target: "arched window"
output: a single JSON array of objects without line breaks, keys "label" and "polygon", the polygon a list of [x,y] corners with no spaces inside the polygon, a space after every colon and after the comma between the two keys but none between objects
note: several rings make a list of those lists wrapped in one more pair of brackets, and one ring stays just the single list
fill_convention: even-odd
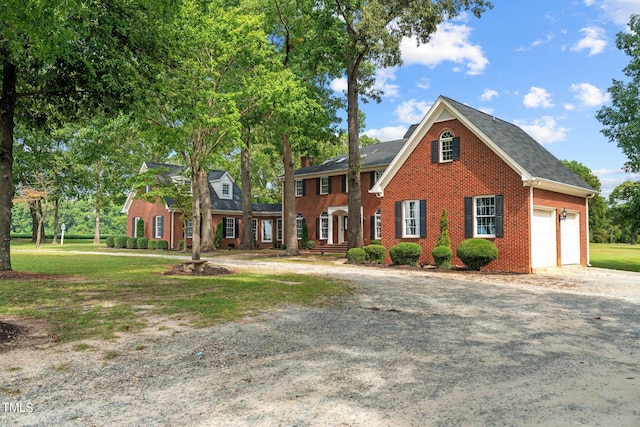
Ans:
[{"label": "arched window", "polygon": [[441,134],[439,141],[440,145],[440,162],[445,162],[453,160],[453,136],[450,131],[446,131]]},{"label": "arched window", "polygon": [[324,240],[328,239],[329,229],[329,217],[327,212],[322,212],[320,216],[320,234],[319,238],[320,240]]},{"label": "arched window", "polygon": [[375,231],[374,236],[376,240],[380,240],[381,238],[381,210],[378,208],[375,212]]}]

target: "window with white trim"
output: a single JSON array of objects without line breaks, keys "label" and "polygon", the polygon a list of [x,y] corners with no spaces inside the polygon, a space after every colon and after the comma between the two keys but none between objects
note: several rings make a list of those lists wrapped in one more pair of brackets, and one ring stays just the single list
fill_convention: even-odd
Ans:
[{"label": "window with white trim", "polygon": [[302,239],[302,233],[304,221],[304,219],[301,213],[297,213],[296,216],[296,229],[297,239]]},{"label": "window with white trim", "polygon": [[235,218],[225,218],[225,238],[235,238],[235,229],[236,223]]},{"label": "window with white trim", "polygon": [[378,209],[375,211],[374,220],[375,220],[374,237],[377,241],[381,239],[381,211],[382,210]]},{"label": "window with white trim", "polygon": [[446,131],[441,134],[439,141],[440,149],[440,162],[446,162],[453,161],[453,136],[451,132]]},{"label": "window with white trim", "polygon": [[276,223],[276,227],[277,241],[282,241],[282,229],[283,231],[282,223],[283,225],[282,219],[277,219]]},{"label": "window with white trim", "polygon": [[154,238],[162,238],[163,236],[164,222],[164,217],[162,216],[157,216],[156,215],[155,220]]},{"label": "window with white trim", "polygon": [[191,220],[187,220],[186,223],[186,228],[185,237],[188,238],[192,238],[193,236],[193,221]]},{"label": "window with white trim", "polygon": [[271,220],[263,220],[262,223],[262,241],[265,242],[272,242],[273,240],[273,221]]},{"label": "window with white trim", "polygon": [[328,239],[329,231],[329,217],[327,212],[322,212],[321,216],[320,217],[320,235],[319,239],[322,240],[326,240]]},{"label": "window with white trim", "polygon": [[258,240],[258,220],[254,218],[252,220],[252,224],[253,240],[257,242]]},{"label": "window with white trim", "polygon": [[295,195],[296,197],[300,197],[304,195],[304,180],[295,180]]},{"label": "window with white trim", "polygon": [[475,235],[481,237],[495,237],[496,227],[496,203],[495,196],[480,196],[474,198],[475,211]]},{"label": "window with white trim", "polygon": [[321,177],[320,180],[320,193],[321,195],[325,195],[329,193],[329,177]]},{"label": "window with white trim", "polygon": [[231,199],[232,198],[231,191],[231,184],[227,182],[224,182],[222,183],[221,198],[227,199]]},{"label": "window with white trim", "polygon": [[[142,219],[141,217],[135,217],[134,220],[133,234],[132,237],[137,237],[138,235],[138,229],[139,227],[143,227],[143,224],[140,224],[140,223]],[[142,232],[143,236],[144,234],[144,229]]]},{"label": "window with white trim", "polygon": [[404,237],[419,237],[419,229],[418,225],[419,215],[419,200],[407,200],[409,201],[404,201],[403,206]]}]

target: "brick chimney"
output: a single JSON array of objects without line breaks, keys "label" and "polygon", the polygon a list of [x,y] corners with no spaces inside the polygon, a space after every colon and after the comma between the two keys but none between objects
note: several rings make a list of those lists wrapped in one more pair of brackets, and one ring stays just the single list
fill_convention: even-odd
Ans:
[{"label": "brick chimney", "polygon": [[309,158],[306,156],[301,156],[300,160],[301,162],[301,168],[304,168],[309,166]]}]

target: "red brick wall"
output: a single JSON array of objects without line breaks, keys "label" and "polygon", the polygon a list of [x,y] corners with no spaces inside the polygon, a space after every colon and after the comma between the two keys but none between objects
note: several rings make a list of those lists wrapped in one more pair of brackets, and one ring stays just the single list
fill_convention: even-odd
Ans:
[{"label": "red brick wall", "polygon": [[[569,212],[578,213],[580,226],[580,249],[581,255],[580,264],[586,266],[588,262],[587,255],[587,211],[585,198],[558,193],[534,188],[534,206],[539,207],[546,207],[555,209],[558,216],[564,208]],[[557,265],[561,265],[561,225],[556,227],[557,257]]]},{"label": "red brick wall", "polygon": [[[342,178],[346,174],[343,172],[336,171],[332,173],[341,174],[328,177],[331,181],[331,193],[324,195],[318,194],[317,189],[316,178],[305,179],[305,196],[296,197],[296,213],[301,213],[305,219],[309,230],[309,240],[314,240],[319,244],[327,241],[320,241],[316,233],[316,219],[319,218],[321,213],[327,211],[328,207],[348,206],[348,194],[342,191]],[[363,227],[364,245],[370,244],[370,218],[380,206],[380,200],[375,195],[368,193],[371,186],[370,172],[363,172],[361,175],[361,196],[363,211]],[[337,226],[334,222],[334,242],[336,242],[335,238]]]},{"label": "red brick wall", "polygon": [[[484,269],[491,270],[530,273],[529,218],[528,212],[529,200],[529,188],[523,186],[521,177],[517,174],[470,131],[456,120],[434,124],[386,188],[382,204],[382,244],[389,248],[403,241],[411,241],[422,245],[423,253],[420,261],[430,265],[434,262],[431,253],[437,241],[442,210],[447,209],[449,221],[449,232],[454,253],[452,264],[463,265],[455,255],[455,250],[464,239],[464,198],[469,196],[504,195],[504,237],[490,239],[499,249],[499,257]],[[413,200],[426,200],[427,214],[427,236],[423,239],[399,239],[395,237],[395,222],[394,201]],[[438,140],[441,133],[447,130],[460,139],[460,160],[447,163],[431,163],[431,141]]]}]

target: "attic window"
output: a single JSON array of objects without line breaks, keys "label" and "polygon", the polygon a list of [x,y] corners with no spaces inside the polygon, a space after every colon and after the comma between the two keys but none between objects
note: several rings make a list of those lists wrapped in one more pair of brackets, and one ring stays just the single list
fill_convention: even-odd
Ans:
[{"label": "attic window", "polygon": [[448,162],[453,160],[453,135],[448,131],[442,133],[440,137],[440,162]]},{"label": "attic window", "polygon": [[223,199],[232,199],[233,197],[232,192],[231,183],[227,181],[223,181],[221,184],[221,188],[220,192],[221,196],[219,196]]}]

